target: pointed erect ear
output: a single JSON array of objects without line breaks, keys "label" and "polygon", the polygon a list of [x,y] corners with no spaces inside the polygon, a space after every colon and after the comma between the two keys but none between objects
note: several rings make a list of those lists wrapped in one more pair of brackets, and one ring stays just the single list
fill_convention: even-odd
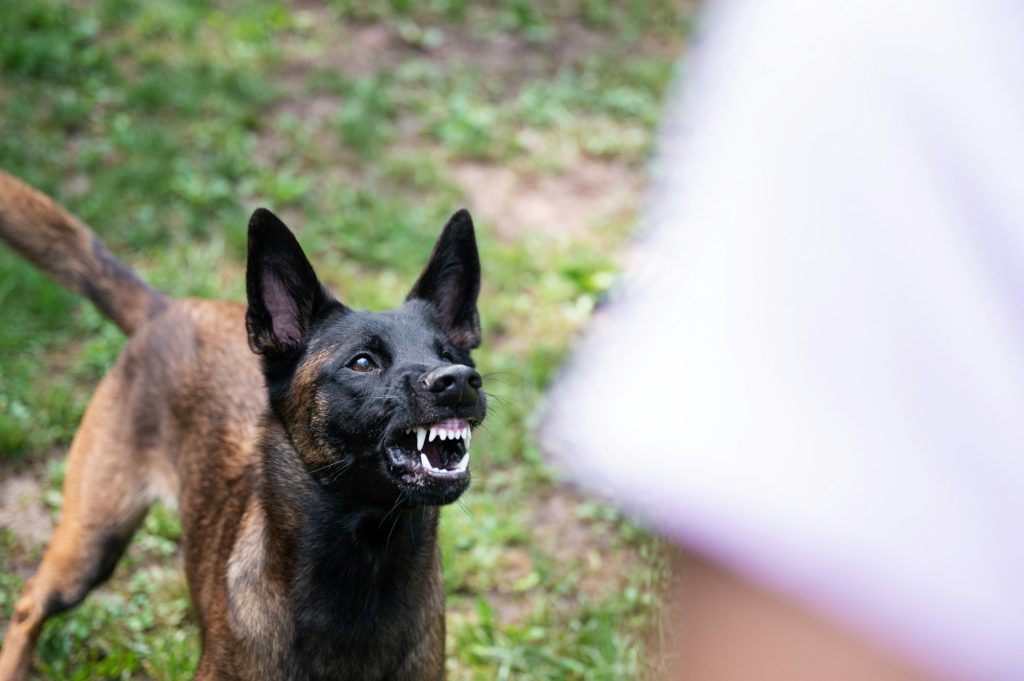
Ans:
[{"label": "pointed erect ear", "polygon": [[246,321],[250,348],[258,354],[265,356],[293,355],[303,348],[310,324],[332,303],[339,306],[322,287],[297,241],[289,229],[269,210],[258,208],[249,221],[247,272],[246,283],[248,302]]},{"label": "pointed erect ear", "polygon": [[463,209],[453,215],[444,229],[435,246],[428,264],[408,295],[407,300],[425,300],[438,310],[443,329],[449,338],[455,345],[468,350],[479,346],[481,339],[480,323],[477,302],[480,286],[480,264],[472,220],[468,211]]}]

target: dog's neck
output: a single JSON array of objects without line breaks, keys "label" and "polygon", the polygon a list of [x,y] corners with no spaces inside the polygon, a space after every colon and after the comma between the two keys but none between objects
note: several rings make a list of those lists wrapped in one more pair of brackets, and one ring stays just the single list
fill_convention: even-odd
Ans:
[{"label": "dog's neck", "polygon": [[[351,502],[343,486],[323,487],[310,473],[277,419],[269,419],[265,432],[258,500],[266,521],[266,575],[284,585],[294,627],[295,654],[312,664],[337,665],[337,657],[346,657],[346,652],[375,651],[372,657],[385,666],[400,660],[430,636],[435,636],[438,620],[443,630],[443,596],[437,542],[438,511],[437,507],[367,506]],[[367,670],[365,657],[360,664],[364,674]]]}]

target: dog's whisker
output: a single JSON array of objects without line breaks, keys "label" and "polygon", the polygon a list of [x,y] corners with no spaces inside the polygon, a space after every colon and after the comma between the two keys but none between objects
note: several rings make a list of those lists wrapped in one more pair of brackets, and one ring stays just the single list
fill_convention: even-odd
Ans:
[{"label": "dog's whisker", "polygon": [[493,430],[492,432],[488,427],[486,423],[481,423],[476,427],[479,429],[489,434],[493,434]]},{"label": "dog's whisker", "polygon": [[403,495],[400,494],[395,503],[385,516],[381,520],[378,526],[378,531],[388,517],[398,508],[403,499]]},{"label": "dog's whisker", "polygon": [[[488,418],[497,418],[503,423],[507,423],[509,422],[502,410],[498,408],[491,408],[488,412]],[[481,426],[483,423],[481,421]]]},{"label": "dog's whisker", "polygon": [[342,467],[336,472],[332,475],[328,482],[328,485],[333,484],[339,480],[343,474],[347,472],[354,464],[355,462],[353,461]]},{"label": "dog's whisker", "polygon": [[339,459],[335,461],[313,470],[309,473],[314,474],[320,472],[345,463],[344,460]]},{"label": "dog's whisker", "polygon": [[509,404],[510,400],[507,399],[501,395],[496,393],[492,393],[484,390],[485,395],[491,400],[495,400],[502,404]]},{"label": "dog's whisker", "polygon": [[[518,384],[520,387],[522,384],[522,378],[511,372],[493,372],[491,373],[483,374],[482,377],[485,381],[499,383],[505,385],[513,386]],[[518,381],[508,380],[501,378],[495,378],[502,376],[509,376],[520,379]]]},{"label": "dog's whisker", "polygon": [[[401,514],[397,514],[390,530],[387,537],[384,550],[385,556],[387,553],[391,536],[394,530],[401,518]],[[405,498],[404,493],[400,495],[398,504]],[[396,506],[397,509],[397,503]]]}]

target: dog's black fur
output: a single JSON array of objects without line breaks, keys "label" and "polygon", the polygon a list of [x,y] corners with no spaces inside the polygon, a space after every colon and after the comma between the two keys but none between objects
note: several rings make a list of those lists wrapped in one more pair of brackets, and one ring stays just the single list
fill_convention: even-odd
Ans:
[{"label": "dog's black fur", "polygon": [[[291,409],[288,397],[298,368],[314,372],[315,395],[299,408],[316,403],[303,444],[331,460],[314,474],[331,482],[337,494],[352,506],[398,504],[396,493],[410,503],[422,506],[453,502],[468,486],[469,476],[449,481],[395,479],[396,458],[386,453],[407,428],[456,417],[477,425],[486,414],[486,400],[470,351],[479,346],[481,338],[477,300],[480,287],[480,267],[471,220],[466,210],[456,213],[445,228],[426,267],[401,307],[379,313],[351,310],[325,291],[291,232],[270,211],[258,210],[251,219],[247,279],[248,307],[246,318],[250,347],[261,356],[272,410],[283,424],[288,422]],[[469,394],[440,390],[428,377],[449,367],[466,383],[447,386]],[[368,359],[372,368],[366,372],[351,369],[354,361]]]}]

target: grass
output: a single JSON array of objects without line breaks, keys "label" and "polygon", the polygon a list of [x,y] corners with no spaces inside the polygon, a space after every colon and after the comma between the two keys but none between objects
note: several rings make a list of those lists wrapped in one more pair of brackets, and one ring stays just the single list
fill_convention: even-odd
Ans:
[{"label": "grass", "polygon": [[[487,185],[472,192],[462,172],[468,167],[513,173],[526,202],[530,187],[554,177],[571,181],[588,167],[611,167],[628,177],[642,177],[665,89],[692,12],[668,0],[607,1],[330,0],[319,5],[247,0],[231,3],[43,0],[7,6],[0,48],[0,166],[58,198],[97,230],[111,247],[154,285],[173,294],[242,298],[246,220],[255,205],[268,205],[289,222],[330,287],[347,303],[379,310],[401,300],[448,215],[473,197],[485,273],[481,308],[486,341],[477,358],[494,395],[472,490],[443,516],[444,571],[449,597],[450,679],[627,679],[645,672],[644,638],[655,620],[665,566],[657,543],[613,511],[568,491],[543,461],[532,432],[540,399],[581,323],[612,280],[637,201],[617,212],[594,213],[583,232],[488,212]],[[0,247],[0,476],[28,471],[41,480],[40,501],[56,516],[63,468],[48,451],[68,444],[94,385],[114,360],[124,340],[113,325]],[[189,679],[198,656],[196,627],[177,560],[179,527],[172,511],[154,509],[113,578],[78,609],[48,623],[36,658],[39,679]],[[14,529],[0,527],[0,620],[5,620],[41,546]],[[565,221],[582,204],[569,201]]]}]

